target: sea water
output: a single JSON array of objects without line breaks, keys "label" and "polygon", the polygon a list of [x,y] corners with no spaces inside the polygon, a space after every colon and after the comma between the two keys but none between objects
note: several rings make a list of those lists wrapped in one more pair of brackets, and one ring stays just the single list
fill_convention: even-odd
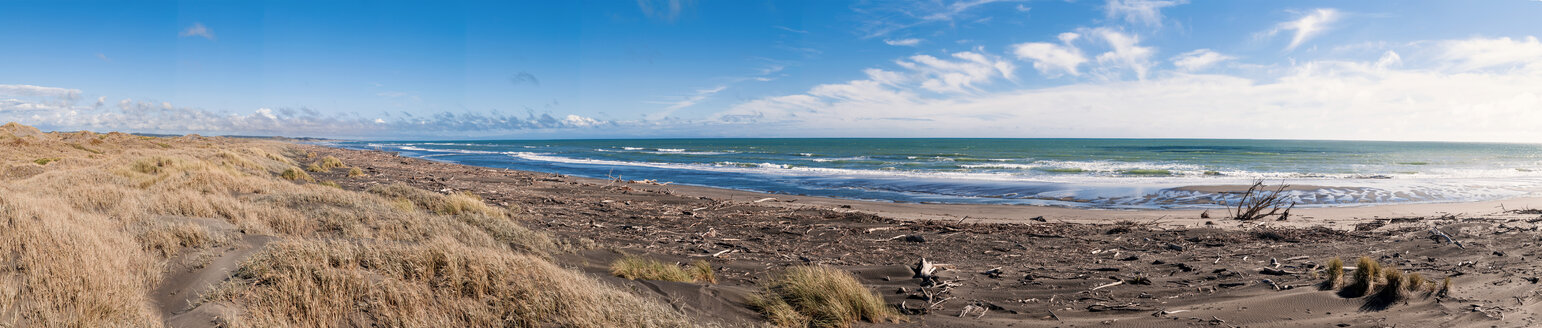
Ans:
[{"label": "sea water", "polygon": [[1190,186],[1245,185],[1258,180],[1313,188],[1293,188],[1288,197],[1301,206],[1355,206],[1390,203],[1479,201],[1542,195],[1542,145],[1481,143],[1251,140],[1124,139],[839,139],[681,139],[338,142],[337,146],[398,152],[406,156],[479,166],[545,172],[593,178],[649,179],[662,182],[763,192],[902,202],[1012,204],[1099,208],[1213,208],[1238,201],[1239,194],[1184,188]]}]

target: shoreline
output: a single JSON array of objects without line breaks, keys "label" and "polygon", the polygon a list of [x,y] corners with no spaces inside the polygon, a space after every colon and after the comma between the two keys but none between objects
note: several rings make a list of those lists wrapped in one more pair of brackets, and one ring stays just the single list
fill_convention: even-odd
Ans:
[{"label": "shoreline", "polygon": [[[767,279],[788,267],[820,264],[848,271],[890,305],[907,309],[909,322],[876,326],[1022,326],[1026,327],[1239,325],[1265,327],[1350,325],[1489,326],[1505,317],[1539,312],[1530,302],[1516,306],[1513,299],[1531,297],[1529,277],[1542,276],[1531,249],[1542,221],[1537,215],[1500,212],[1497,201],[1455,204],[1413,204],[1346,208],[1296,209],[1287,221],[1236,221],[1214,210],[1210,219],[1199,218],[1200,210],[1103,210],[1001,205],[890,203],[586,178],[458,164],[401,156],[392,152],[300,145],[365,169],[362,177],[323,172],[316,178],[334,181],[350,191],[397,183],[444,194],[472,192],[490,203],[520,212],[526,226],[566,240],[592,244],[593,248],[555,256],[558,264],[671,304],[690,316],[734,326],[758,323],[765,319],[745,305]],[[1433,278],[1453,277],[1453,297],[1413,297],[1408,304],[1368,309],[1369,301],[1317,289],[1323,265],[1333,258],[1352,259],[1364,256],[1396,269]],[[704,284],[622,279],[612,276],[608,263],[633,255],[680,263],[706,261],[717,271],[719,282]],[[909,269],[922,257],[947,266],[938,276],[952,284],[947,288],[926,287]],[[1539,204],[1540,199],[1502,201],[1511,209]],[[944,293],[951,301],[926,306],[928,293]],[[974,306],[991,309],[987,315],[958,316]],[[1435,228],[1451,236],[1460,246],[1431,237]],[[1534,323],[1507,321],[1518,327]]]},{"label": "shoreline", "polygon": [[[731,201],[755,201],[772,198],[759,204],[786,207],[818,206],[843,211],[854,211],[907,220],[949,220],[983,223],[1026,223],[1038,218],[1070,223],[1103,224],[1121,220],[1159,222],[1162,226],[1179,227],[1198,227],[1227,220],[1227,208],[1195,209],[1129,209],[1083,208],[1022,204],[988,204],[905,202],[771,193],[707,186],[645,183],[640,180],[626,180],[628,187],[700,197],[723,197]],[[1336,206],[1299,207],[1291,210],[1291,218],[1284,221],[1269,220],[1268,224],[1300,228],[1322,226],[1337,229],[1352,229],[1355,225],[1376,220],[1412,218],[1431,218],[1453,215],[1473,216],[1491,218],[1511,218],[1525,216],[1510,214],[1507,210],[1542,208],[1542,197],[1525,196],[1498,200],[1441,202],[1383,203],[1344,204]],[[478,166],[434,159],[405,156],[393,151],[350,148],[325,144],[309,144],[314,146],[355,151],[377,152],[395,156],[447,164],[557,176],[587,183],[610,184],[610,180],[566,175],[555,173]],[[1239,192],[1247,189],[1247,185],[1195,185],[1173,188],[1180,191]],[[1332,187],[1309,185],[1291,185],[1286,191],[1313,190]],[[1236,225],[1209,225],[1220,227],[1245,227],[1254,222],[1229,221]]]}]

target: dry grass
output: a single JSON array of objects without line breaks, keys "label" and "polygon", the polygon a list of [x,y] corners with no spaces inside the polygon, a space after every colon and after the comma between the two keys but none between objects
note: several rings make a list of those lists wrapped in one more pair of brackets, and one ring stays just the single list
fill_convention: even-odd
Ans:
[{"label": "dry grass", "polygon": [[236,275],[241,280],[223,285],[211,299],[238,304],[258,304],[246,307],[247,312],[233,327],[304,326],[511,327],[638,327],[683,326],[688,324],[665,306],[605,285],[579,273],[558,267],[537,257],[494,249],[471,247],[449,239],[439,239],[415,245],[371,242],[293,241],[270,245],[268,251],[246,261]]},{"label": "dry grass", "polygon": [[1369,294],[1374,288],[1378,278],[1380,264],[1377,262],[1367,257],[1361,257],[1357,259],[1355,272],[1353,272],[1352,281],[1340,290],[1340,295],[1344,297],[1360,297]]},{"label": "dry grass", "polygon": [[904,319],[880,297],[859,283],[849,272],[826,266],[799,266],[790,268],[772,279],[764,287],[764,292],[748,300],[751,306],[758,309],[773,324],[783,327],[848,327],[859,320],[877,323],[882,322],[897,322]]},{"label": "dry grass", "polygon": [[[551,254],[571,246],[520,225],[518,219],[470,194],[443,195],[400,185],[391,189],[392,196],[295,182],[315,180],[281,154],[310,155],[289,144],[268,141],[194,137],[150,138],[117,133],[85,134],[42,133],[25,126],[5,125],[0,134],[10,145],[0,148],[0,167],[8,168],[0,180],[0,292],[0,326],[87,327],[160,326],[162,318],[148,295],[161,281],[169,263],[206,261],[249,235],[271,236],[275,241],[242,264],[238,273],[204,300],[234,308],[228,325],[246,327],[291,326],[570,326],[577,327],[682,326],[688,324],[673,309],[547,262]],[[63,159],[44,166],[31,163],[39,157]],[[76,143],[89,143],[95,152],[80,152]]]},{"label": "dry grass", "polygon": [[35,163],[39,165],[46,165],[52,162],[54,162],[59,160],[61,159],[56,157],[52,157],[50,158],[40,158],[33,161]]},{"label": "dry grass", "polygon": [[1329,261],[1326,271],[1327,277],[1319,286],[1321,290],[1332,290],[1342,286],[1344,275],[1344,261],[1336,256]]},{"label": "dry grass", "polygon": [[342,161],[335,157],[331,156],[325,156],[320,160],[319,165],[321,168],[328,171],[334,168],[342,168],[346,166]]},{"label": "dry grass", "polygon": [[317,181],[306,172],[299,169],[291,167],[283,171],[280,175],[281,178],[291,181],[303,181],[312,182]]},{"label": "dry grass", "polygon": [[356,167],[352,168],[351,167],[347,173],[347,177],[358,177],[363,176],[366,174],[362,170]]},{"label": "dry grass", "polygon": [[653,280],[683,282],[697,282],[716,283],[716,277],[710,265],[704,261],[696,261],[687,267],[632,255],[628,255],[613,262],[610,267],[610,272],[617,277],[634,280]]},{"label": "dry grass", "polygon": [[305,167],[305,171],[314,172],[325,172],[329,171],[316,163],[311,163],[313,164],[310,164]]},{"label": "dry grass", "polygon": [[1444,278],[1438,289],[1435,293],[1435,296],[1440,297],[1448,297],[1452,289],[1452,280],[1449,276]]}]

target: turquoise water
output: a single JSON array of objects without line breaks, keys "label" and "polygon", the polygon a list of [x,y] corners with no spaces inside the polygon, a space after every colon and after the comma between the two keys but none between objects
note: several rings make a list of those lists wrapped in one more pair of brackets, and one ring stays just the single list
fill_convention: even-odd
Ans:
[{"label": "turquoise water", "polygon": [[1186,191],[1180,187],[1252,183],[1254,179],[1325,188],[1293,191],[1291,197],[1303,206],[1339,206],[1384,203],[1477,201],[1537,195],[1542,189],[1542,145],[1408,142],[1133,139],[662,139],[654,140],[575,140],[412,142],[342,142],[337,146],[400,152],[404,155],[479,166],[547,172],[595,178],[618,177],[765,192],[905,202],[982,203],[1107,208],[1214,208],[1235,200],[1235,195]]}]

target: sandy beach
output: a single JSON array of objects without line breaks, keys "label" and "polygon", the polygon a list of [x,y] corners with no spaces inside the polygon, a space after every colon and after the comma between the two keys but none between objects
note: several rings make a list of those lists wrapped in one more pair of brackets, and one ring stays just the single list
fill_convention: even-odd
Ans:
[{"label": "sandy beach", "polygon": [[1296,209],[1284,220],[1237,221],[1216,210],[1096,210],[1029,206],[892,203],[767,194],[671,184],[659,181],[601,180],[437,162],[378,151],[345,149],[276,140],[52,132],[11,124],[0,128],[4,162],[0,199],[6,257],[0,279],[0,321],[21,327],[54,325],[211,327],[330,326],[563,326],[586,327],[763,326],[773,319],[764,300],[795,270],[815,268],[853,279],[846,292],[871,296],[871,313],[819,325],[926,327],[1402,326],[1521,327],[1538,325],[1536,244],[1540,238],[1538,200]]},{"label": "sandy beach", "polygon": [[[893,203],[768,194],[691,186],[660,185],[655,181],[612,181],[468,166],[405,158],[382,152],[309,147],[313,151],[367,167],[368,177],[338,180],[349,189],[402,181],[421,188],[443,192],[471,191],[496,204],[519,209],[539,222],[534,228],[560,236],[593,240],[600,248],[559,257],[562,262],[597,276],[607,276],[606,265],[626,252],[684,262],[706,259],[725,277],[717,285],[609,279],[670,302],[687,313],[731,324],[750,324],[761,318],[742,304],[772,272],[786,266],[820,264],[851,270],[890,304],[915,312],[903,326],[1251,326],[1533,326],[1536,266],[1531,263],[1539,215],[1512,211],[1542,207],[1542,201],[1532,198],[1488,202],[1391,205],[1296,209],[1288,220],[1245,222],[1227,219],[1224,211],[1172,210],[1096,210],[1030,206]],[[1336,256],[1348,261],[1360,256],[1433,279],[1451,276],[1455,286],[1449,297],[1413,297],[1390,306],[1368,305],[1367,299],[1342,297],[1319,289],[1321,266]],[[940,276],[956,285],[943,296],[927,295],[909,268],[922,258],[946,265]],[[1435,227],[1464,245],[1457,246],[1431,236]]]}]

